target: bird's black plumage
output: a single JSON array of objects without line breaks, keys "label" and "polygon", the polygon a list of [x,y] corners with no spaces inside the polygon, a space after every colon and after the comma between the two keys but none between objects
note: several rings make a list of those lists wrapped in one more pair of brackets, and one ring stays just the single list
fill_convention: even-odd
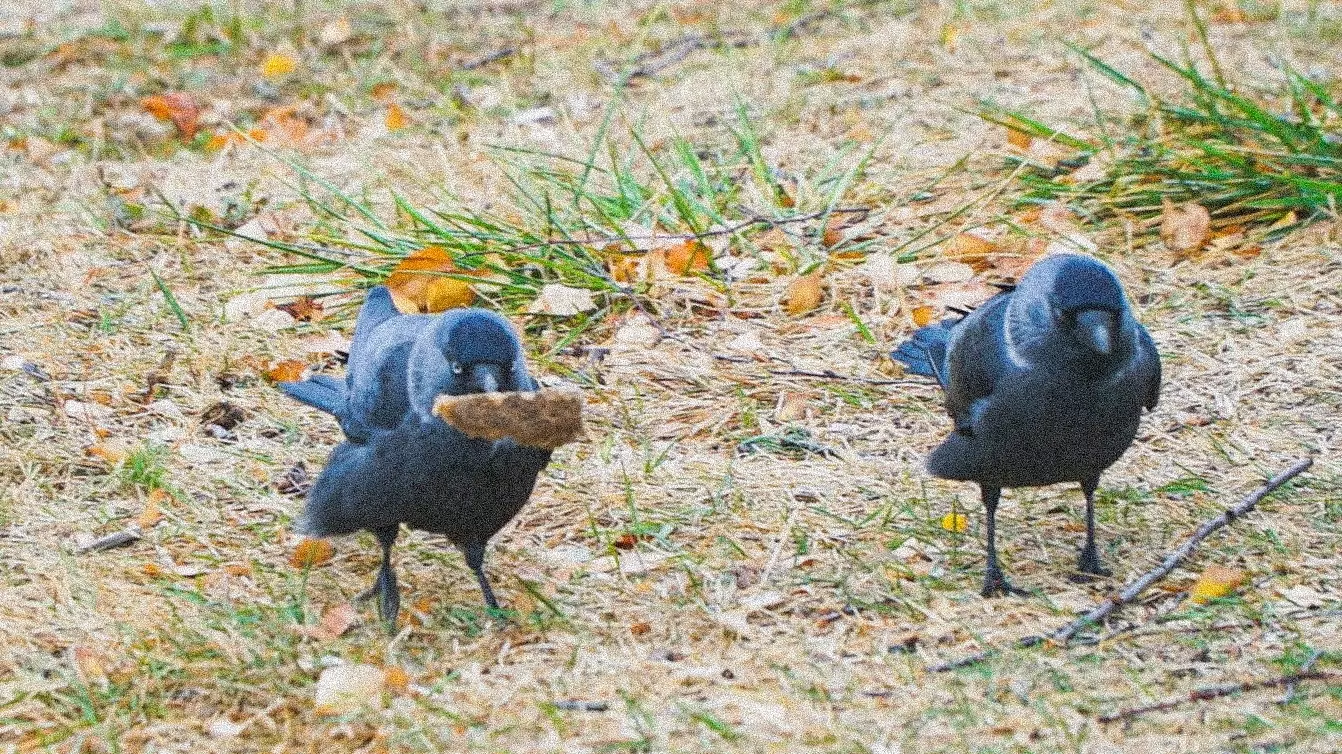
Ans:
[{"label": "bird's black plumage", "polygon": [[1155,408],[1162,376],[1159,355],[1148,333],[1134,318],[1117,277],[1102,262],[1079,254],[1056,254],[1035,263],[1014,289],[1002,292],[964,318],[923,327],[891,354],[913,373],[933,377],[943,386],[955,429],[930,455],[926,467],[935,477],[978,482],[987,514],[988,559],[984,595],[1013,590],[998,565],[995,544],[995,514],[1001,488],[1079,482],[1087,500],[1087,534],[1078,565],[1083,573],[1103,573],[1094,540],[1093,495],[1102,472],[1119,459],[1134,439],[1143,408]]},{"label": "bird's black plumage", "polygon": [[383,549],[383,563],[371,592],[379,595],[383,615],[393,626],[400,602],[389,555],[401,525],[444,535],[462,550],[490,608],[498,605],[482,568],[488,540],[512,519],[529,498],[538,474],[549,463],[550,451],[518,445],[510,439],[488,441],[469,438],[434,415],[431,408],[437,395],[500,391],[536,391],[537,385],[528,374],[518,339],[505,318],[482,309],[454,309],[440,315],[400,315],[385,287],[372,288],[357,320],[345,381],[323,376],[280,385],[288,395],[337,417],[345,434],[310,492],[301,526],[311,536],[333,536],[368,530],[376,534]]}]

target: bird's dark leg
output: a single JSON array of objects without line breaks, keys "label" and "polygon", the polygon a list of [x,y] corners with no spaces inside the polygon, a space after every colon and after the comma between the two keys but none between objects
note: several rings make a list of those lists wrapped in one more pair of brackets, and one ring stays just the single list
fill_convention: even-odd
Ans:
[{"label": "bird's dark leg", "polygon": [[980,484],[982,500],[986,510],[987,564],[982,595],[988,597],[1006,594],[1025,594],[1021,591],[1007,581],[999,565],[995,542],[995,515],[1000,496],[1000,488]]},{"label": "bird's dark leg", "polygon": [[1102,567],[1095,541],[1094,530],[1094,494],[1098,486],[1098,478],[1082,481],[1081,487],[1086,500],[1086,539],[1078,560],[1078,570],[1083,574],[1090,574],[1102,576],[1112,575],[1110,571]]},{"label": "bird's dark leg", "polygon": [[483,564],[485,549],[485,543],[473,543],[462,547],[462,550],[468,565],[475,574],[484,597],[487,607],[498,610],[499,606],[483,569]]},{"label": "bird's dark leg", "polygon": [[382,549],[383,559],[376,579],[372,587],[355,598],[361,601],[375,596],[379,597],[379,611],[390,633],[395,633],[397,618],[399,611],[399,593],[397,580],[391,561],[391,550],[398,535],[399,526],[392,526],[373,531]]}]

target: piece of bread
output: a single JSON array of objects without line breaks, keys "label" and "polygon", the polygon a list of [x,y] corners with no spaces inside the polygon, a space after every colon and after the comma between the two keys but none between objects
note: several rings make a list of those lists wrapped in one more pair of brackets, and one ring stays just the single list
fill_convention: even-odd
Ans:
[{"label": "piece of bread", "polygon": [[583,433],[582,420],[583,399],[581,391],[573,389],[546,389],[535,392],[481,393],[458,396],[442,395],[434,403],[434,414],[470,437],[488,440],[511,438],[520,445],[548,449],[553,449],[578,439]]}]

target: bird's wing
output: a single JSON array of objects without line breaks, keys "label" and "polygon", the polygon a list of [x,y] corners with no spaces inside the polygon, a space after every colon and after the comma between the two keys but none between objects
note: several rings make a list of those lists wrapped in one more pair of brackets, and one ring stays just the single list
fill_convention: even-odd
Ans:
[{"label": "bird's wing", "polygon": [[372,334],[381,324],[402,315],[396,307],[389,290],[386,286],[377,286],[370,289],[358,315],[349,352],[350,363],[368,358],[367,352]]},{"label": "bird's wing", "polygon": [[1005,319],[1007,304],[1012,293],[1008,292],[996,296],[981,307],[976,309],[953,329],[947,357],[946,392],[946,404],[958,432],[970,434],[977,418],[986,408],[988,400],[1001,379],[1015,369],[1008,344],[1005,338]]},{"label": "bird's wing", "polygon": [[1162,366],[1157,346],[1146,329],[1139,324],[1138,329],[1139,348],[1137,358],[1139,368],[1146,374],[1146,391],[1143,405],[1149,410],[1154,409],[1158,403],[1162,379]]},{"label": "bird's wing", "polygon": [[352,346],[347,375],[348,398],[346,415],[342,419],[342,427],[351,440],[362,443],[374,432],[393,429],[399,426],[411,409],[407,383],[407,366],[415,339],[424,328],[432,326],[433,317],[418,315],[403,315],[390,317],[361,332],[365,321],[362,312],[356,328],[356,345]]}]

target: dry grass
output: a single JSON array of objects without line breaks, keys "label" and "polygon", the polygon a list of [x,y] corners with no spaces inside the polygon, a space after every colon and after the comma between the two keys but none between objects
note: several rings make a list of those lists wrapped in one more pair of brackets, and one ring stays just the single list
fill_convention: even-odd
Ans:
[{"label": "dry grass", "polygon": [[[334,560],[306,571],[290,565],[299,500],[275,487],[296,462],[317,469],[339,432],[333,423],[284,399],[258,374],[271,359],[318,362],[300,332],[223,321],[223,304],[284,256],[154,220],[155,195],[226,211],[229,200],[302,231],[318,227],[281,161],[247,145],[221,156],[175,147],[170,128],[137,115],[139,95],[187,86],[221,99],[220,112],[299,102],[337,138],[294,148],[310,170],[356,195],[390,185],[423,202],[442,184],[481,207],[506,190],[485,143],[581,155],[613,94],[592,60],[624,61],[694,30],[775,30],[822,6],[764,3],[655,5],[487,3],[465,14],[420,13],[409,2],[347,7],[360,37],[344,52],[312,52],[329,9],[247,4],[238,57],[164,57],[165,38],[97,41],[88,29],[184,28],[187,11],[76,3],[27,9],[35,29],[0,18],[4,60],[43,55],[0,71],[0,128],[12,147],[0,153],[0,357],[0,576],[0,751],[486,750],[491,751],[1336,751],[1342,744],[1342,684],[1303,682],[1286,705],[1272,689],[1186,704],[1125,723],[1099,724],[1098,716],[1222,683],[1276,678],[1321,650],[1316,669],[1339,669],[1342,395],[1342,261],[1338,225],[1323,223],[1265,245],[1260,255],[1172,259],[1156,245],[1133,248],[1121,227],[1086,228],[1120,272],[1166,358],[1166,393],[1132,450],[1105,476],[1099,525],[1113,582],[1072,584],[1081,498],[1074,489],[1015,490],[1000,516],[1004,561],[1030,598],[980,599],[982,550],[975,490],[925,477],[919,460],[948,427],[931,387],[892,379],[882,354],[912,327],[908,312],[926,291],[875,288],[857,266],[836,259],[820,311],[789,318],[778,304],[792,273],[826,252],[802,235],[783,274],[722,289],[688,277],[649,292],[669,337],[652,346],[615,337],[626,315],[595,324],[559,350],[567,323],[518,317],[545,375],[588,378],[590,442],[561,449],[528,508],[496,541],[487,565],[510,616],[489,616],[460,557],[422,534],[404,538],[398,557],[411,623],[390,642],[371,613],[340,639],[311,639],[294,630],[359,592],[376,567],[371,539],[338,541]],[[722,144],[738,99],[751,107],[769,159],[790,175],[816,175],[853,145],[878,148],[845,200],[887,207],[945,175],[931,203],[878,212],[866,253],[893,248],[1003,183],[1002,131],[963,112],[980,98],[1083,124],[1091,108],[1057,36],[1100,44],[1110,62],[1149,67],[1137,27],[1174,50],[1189,31],[1179,12],[1118,4],[855,5],[780,41],[700,50],[624,91],[619,116],[651,141],[678,134],[702,144]],[[1057,626],[1154,563],[1203,520],[1302,454],[1318,454],[1311,474],[1208,542],[1191,566],[1099,631],[1100,643],[1011,651],[973,669],[930,675],[925,666]],[[1252,81],[1268,53],[1320,61],[1342,30],[1336,4],[1285,2],[1275,21],[1212,25],[1222,62]],[[405,671],[384,707],[331,718],[314,711],[314,683],[323,666],[356,661]],[[1213,563],[1247,570],[1251,582],[1235,596],[1201,606],[1184,600],[1196,572]],[[256,62],[305,30],[304,67],[274,93],[257,88]],[[415,125],[388,135],[370,87],[391,80]],[[74,555],[79,543],[139,520],[144,537],[122,549]],[[228,438],[205,433],[200,417],[221,400],[247,412]],[[945,231],[1004,218],[1011,188],[947,224]],[[517,56],[467,71],[460,64],[512,45]],[[963,535],[938,525],[954,509],[970,516]],[[555,120],[513,117],[537,105],[555,108]],[[828,380],[775,372],[828,370],[854,379]],[[185,327],[149,272],[154,270],[180,307]],[[598,364],[575,346],[609,346]],[[877,342],[856,331],[846,303]],[[143,202],[149,221],[123,216]]]}]

